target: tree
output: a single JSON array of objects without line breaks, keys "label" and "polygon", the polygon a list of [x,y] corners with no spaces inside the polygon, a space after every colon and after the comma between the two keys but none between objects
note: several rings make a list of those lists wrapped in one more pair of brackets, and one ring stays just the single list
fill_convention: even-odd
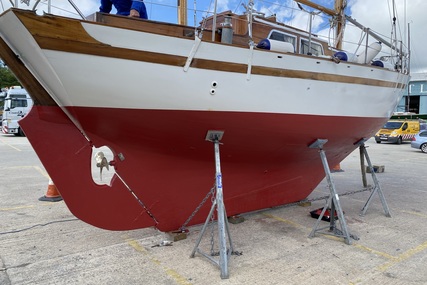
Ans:
[{"label": "tree", "polygon": [[0,88],[8,87],[13,86],[21,85],[20,83],[9,69],[0,61]]}]

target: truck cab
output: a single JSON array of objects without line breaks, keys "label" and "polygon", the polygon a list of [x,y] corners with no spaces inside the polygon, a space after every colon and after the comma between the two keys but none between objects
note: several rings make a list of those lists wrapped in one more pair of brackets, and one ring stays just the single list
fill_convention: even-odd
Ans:
[{"label": "truck cab", "polygon": [[18,121],[24,117],[30,110],[33,104],[33,102],[31,98],[25,89],[21,88],[15,86],[14,88],[10,88],[6,93],[4,100],[3,112],[2,117],[1,128],[3,133],[8,134],[13,134],[17,136],[26,136],[22,130],[19,125]]},{"label": "truck cab", "polygon": [[3,88],[2,88],[0,92],[0,128],[1,126],[2,116],[4,108],[4,102],[7,92],[6,92],[7,90]]},{"label": "truck cab", "polygon": [[401,144],[404,141],[411,141],[414,136],[420,131],[420,120],[389,120],[375,135],[375,140],[377,143],[386,142]]}]

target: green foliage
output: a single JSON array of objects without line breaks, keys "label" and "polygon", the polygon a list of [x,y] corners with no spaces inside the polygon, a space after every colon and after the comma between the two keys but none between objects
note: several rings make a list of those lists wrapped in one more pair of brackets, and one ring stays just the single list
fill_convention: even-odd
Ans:
[{"label": "green foliage", "polygon": [[4,88],[5,87],[21,85],[14,75],[13,74],[7,67],[0,65],[0,88]]}]

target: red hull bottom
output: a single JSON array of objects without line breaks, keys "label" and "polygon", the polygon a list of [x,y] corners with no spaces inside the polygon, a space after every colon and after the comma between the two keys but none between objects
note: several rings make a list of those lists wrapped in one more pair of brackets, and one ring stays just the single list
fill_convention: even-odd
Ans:
[{"label": "red hull bottom", "polygon": [[[388,118],[357,118],[243,113],[239,112],[221,112],[130,110],[79,108],[68,109],[81,124],[88,138],[84,136],[59,107],[34,106],[31,111],[20,123],[32,145],[70,210],[75,216],[92,225],[109,230],[125,230],[156,226],[159,230],[168,231],[179,229],[214,185],[215,175],[214,148],[211,142],[205,141],[207,130],[224,130],[220,152],[225,205],[228,216],[302,200],[309,195],[325,176],[318,151],[307,146],[318,138],[328,139],[325,149],[330,165],[336,165],[357,147],[353,143],[364,137],[371,136]],[[99,147],[106,145],[115,153],[114,168],[126,184],[115,175],[109,186],[95,184],[91,175],[92,146]],[[204,222],[211,206],[209,200],[192,219],[190,225]],[[117,154],[123,155],[123,160],[118,159]]]}]

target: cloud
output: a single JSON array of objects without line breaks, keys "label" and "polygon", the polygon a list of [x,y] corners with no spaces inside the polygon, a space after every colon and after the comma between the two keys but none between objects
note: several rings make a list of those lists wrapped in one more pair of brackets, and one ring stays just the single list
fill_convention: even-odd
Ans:
[{"label": "cloud", "polygon": [[[427,1],[423,0],[413,0],[409,1],[405,0],[397,1],[395,9],[391,6],[393,1],[387,0],[356,0],[352,1],[348,1],[348,6],[345,13],[350,16],[364,26],[371,29],[387,40],[391,42],[392,33],[402,39],[405,45],[408,46],[408,28],[407,23],[410,23],[410,28],[411,68],[412,72],[427,72],[427,57],[423,56],[421,51],[427,44],[427,38],[424,31],[427,22],[425,14],[427,10]],[[268,11],[276,13],[278,20],[298,28],[308,31],[309,27],[309,14],[298,10],[292,1],[287,0],[282,6],[278,5],[267,6],[263,7],[263,11]],[[351,52],[355,51],[358,43],[363,35],[361,30],[347,21],[344,40],[344,48]],[[325,14],[320,14],[313,18],[312,28],[314,32],[328,40],[332,34],[329,28],[329,21]],[[330,0],[314,1],[331,9],[333,9],[333,1]],[[393,15],[397,16],[396,26],[396,30],[392,31]],[[370,37],[370,43],[377,40]],[[313,9],[303,6],[307,10],[311,11]]]}]

